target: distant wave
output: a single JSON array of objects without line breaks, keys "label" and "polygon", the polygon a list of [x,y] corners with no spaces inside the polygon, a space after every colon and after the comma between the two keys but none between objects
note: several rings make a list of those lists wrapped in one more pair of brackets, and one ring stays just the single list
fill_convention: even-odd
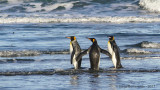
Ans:
[{"label": "distant wave", "polygon": [[14,57],[27,56],[36,56],[41,54],[41,52],[35,51],[31,51],[25,50],[23,51],[0,51],[0,56],[3,57]]},{"label": "distant wave", "polygon": [[[56,50],[50,50],[52,51],[48,50],[49,51],[45,50],[47,51],[35,50],[24,50],[20,51],[12,50],[4,50],[0,51],[0,57],[17,57],[32,56],[36,56],[44,54],[48,54],[52,55],[59,54],[69,54],[69,50],[68,49],[66,50],[58,50],[60,51]],[[160,54],[160,52],[147,51],[144,49],[142,48],[160,48],[160,43],[148,42],[149,41],[144,41],[136,44],[130,45],[126,45],[130,47],[136,47],[134,48],[129,48],[121,51],[124,53],[133,54]],[[136,48],[139,47],[141,48]]]},{"label": "distant wave", "polygon": [[11,51],[0,51],[0,57],[17,57],[30,56],[37,56],[43,54],[69,54],[69,50],[55,51],[43,51],[33,50],[29,50],[17,51],[13,51],[9,50]]},{"label": "distant wave", "polygon": [[[21,12],[51,12],[55,10],[64,10],[68,11],[67,10],[75,9],[79,8],[77,9],[82,9],[83,7],[83,9],[89,6],[89,8],[93,8],[95,4],[98,6],[102,4],[111,4],[107,6],[111,7],[110,6],[112,7],[110,8],[121,7],[121,8],[125,7],[125,9],[134,8],[137,6],[131,4],[136,1],[130,1],[130,3],[126,3],[126,0],[120,0],[122,1],[116,0],[6,0],[2,1],[0,0],[0,4],[4,5],[0,8],[0,11],[5,11],[18,12],[16,11]],[[125,6],[121,4],[121,3],[125,4]]]},{"label": "distant wave", "polygon": [[140,0],[139,3],[139,5],[148,10],[152,12],[160,12],[160,0]]},{"label": "distant wave", "polygon": [[[0,51],[0,57],[17,57],[32,56],[36,56],[44,54],[48,54],[52,55],[57,54],[69,54],[69,50],[67,49],[65,50],[48,50],[44,51],[38,50],[23,50],[19,51],[13,50],[4,50]],[[150,48],[155,49],[153,48],[157,49],[155,48],[160,48],[160,43],[151,42],[145,41],[135,44],[131,45],[127,45],[127,47],[132,47],[124,50],[122,50],[122,52],[130,54],[160,54],[160,52],[148,51],[145,50],[145,48]],[[136,48],[133,48],[134,47]],[[137,48],[138,47],[140,48]]]},{"label": "distant wave", "polygon": [[155,57],[157,56],[153,57],[121,57],[121,59],[128,60],[138,60],[151,59],[160,59],[160,57]]},{"label": "distant wave", "polygon": [[70,10],[74,5],[75,2],[76,4],[75,0],[74,2],[62,3],[58,3],[50,5],[46,5],[45,7],[42,7],[43,3],[30,3],[30,6],[35,6],[35,8],[31,7],[25,7],[27,12],[30,12],[43,11],[41,10],[46,11],[50,11],[58,9],[62,8],[61,9],[65,8],[63,9],[68,10]]},{"label": "distant wave", "polygon": [[21,17],[5,18],[0,18],[0,24],[4,24],[17,23],[83,23],[88,22],[101,23],[105,22],[103,23],[119,23],[117,24],[124,23],[147,23],[160,22],[160,18],[156,18],[142,17],[136,17],[132,16],[128,17],[113,17],[110,16],[106,17],[89,17],[73,18],[45,18],[39,17],[41,18],[37,17]]},{"label": "distant wave", "polygon": [[[74,7],[77,7],[74,5],[77,5],[82,2],[76,1],[67,1],[69,2],[65,1],[66,2],[57,0],[56,2],[54,1],[49,2],[46,0],[44,0],[37,2],[37,0],[8,0],[6,4],[9,4],[7,5],[6,5],[0,8],[0,11],[8,11],[12,10],[11,12],[21,11],[24,12],[22,11],[29,12],[42,12],[40,11],[45,12],[49,12],[55,10],[69,10]],[[2,3],[1,0],[0,3]]]},{"label": "distant wave", "polygon": [[[98,37],[107,36],[117,36],[115,37],[120,36],[130,37],[137,36],[160,36],[160,34],[144,34],[140,33],[142,34],[138,33],[130,33],[126,32],[128,33],[121,33],[107,34],[96,34],[91,36],[96,36],[96,37],[100,36]],[[145,41],[144,40],[144,42],[145,42]]]},{"label": "distant wave", "polygon": [[0,59],[0,64],[7,63],[27,63],[25,62],[30,63],[40,61],[42,60],[27,59]]}]

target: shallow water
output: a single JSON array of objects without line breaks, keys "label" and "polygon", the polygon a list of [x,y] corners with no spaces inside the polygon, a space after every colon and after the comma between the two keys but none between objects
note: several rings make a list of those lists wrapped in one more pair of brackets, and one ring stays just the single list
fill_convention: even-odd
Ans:
[{"label": "shallow water", "polygon": [[[160,59],[160,29],[159,7],[158,0],[151,2],[151,0],[86,0],[77,0],[75,1],[69,0],[2,0],[0,2],[0,89],[6,90],[11,89],[32,89],[36,90],[43,89],[88,89],[92,90],[107,89],[117,90],[122,89],[122,90],[139,89],[159,89]],[[113,35],[121,51],[121,61],[124,68],[120,69],[113,69],[113,64],[111,60],[108,56],[101,54],[100,65],[100,71],[92,71],[88,69],[90,68],[89,55],[84,55],[82,63],[82,69],[78,70],[74,70],[70,62],[69,46],[70,40],[64,37],[73,35],[76,36],[78,42],[83,50],[88,48],[92,43],[85,37],[92,37],[96,38],[100,47],[104,49],[107,49],[108,36]],[[155,5],[155,7],[150,7]],[[158,6],[156,6],[157,2]]]}]

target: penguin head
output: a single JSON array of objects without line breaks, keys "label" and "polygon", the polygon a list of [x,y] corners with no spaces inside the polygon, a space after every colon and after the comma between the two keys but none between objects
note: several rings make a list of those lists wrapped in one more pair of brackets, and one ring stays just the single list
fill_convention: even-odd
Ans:
[{"label": "penguin head", "polygon": [[114,40],[114,36],[110,36],[108,37],[110,41],[113,41]]},{"label": "penguin head", "polygon": [[96,43],[96,39],[94,38],[87,38],[90,40],[94,43],[95,41]]},{"label": "penguin head", "polygon": [[71,36],[69,37],[65,37],[68,38],[72,41],[76,40],[76,37],[75,36]]}]

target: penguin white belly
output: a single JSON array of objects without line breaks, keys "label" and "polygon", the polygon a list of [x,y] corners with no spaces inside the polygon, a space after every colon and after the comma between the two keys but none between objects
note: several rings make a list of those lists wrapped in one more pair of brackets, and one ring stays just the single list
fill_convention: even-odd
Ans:
[{"label": "penguin white belly", "polygon": [[72,43],[70,41],[70,54],[72,54],[73,50]]},{"label": "penguin white belly", "polygon": [[112,61],[116,69],[117,66],[117,62],[116,55],[113,51],[112,53]]},{"label": "penguin white belly", "polygon": [[113,50],[111,46],[110,42],[108,42],[108,52],[112,55]]},{"label": "penguin white belly", "polygon": [[73,60],[74,61],[72,61],[75,69],[78,69],[78,61],[77,63],[76,58],[74,54]]}]

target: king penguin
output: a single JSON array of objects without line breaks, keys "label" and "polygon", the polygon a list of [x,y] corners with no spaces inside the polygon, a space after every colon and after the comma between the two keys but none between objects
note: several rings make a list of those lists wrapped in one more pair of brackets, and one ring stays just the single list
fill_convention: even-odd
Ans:
[{"label": "king penguin", "polygon": [[78,62],[76,59],[77,56],[81,53],[81,49],[77,41],[75,36],[72,36],[68,37],[65,38],[69,38],[71,40],[70,43],[70,47],[71,61],[71,65],[72,63],[75,69],[80,69],[81,65],[81,63],[82,59],[81,58]]},{"label": "king penguin", "polygon": [[108,50],[111,55],[112,61],[114,65],[114,66],[117,70],[117,68],[122,68],[122,67],[120,59],[120,53],[119,52],[120,50],[116,43],[114,39],[114,36],[109,36],[108,39],[109,37],[108,46]]},{"label": "king penguin", "polygon": [[88,53],[89,53],[90,62],[90,66],[91,68],[89,69],[94,70],[99,70],[100,58],[100,52],[110,56],[109,52],[105,50],[100,48],[98,44],[96,39],[94,38],[88,38],[91,42],[92,40],[92,45],[86,50],[80,54],[77,58],[77,60],[78,60]]}]

